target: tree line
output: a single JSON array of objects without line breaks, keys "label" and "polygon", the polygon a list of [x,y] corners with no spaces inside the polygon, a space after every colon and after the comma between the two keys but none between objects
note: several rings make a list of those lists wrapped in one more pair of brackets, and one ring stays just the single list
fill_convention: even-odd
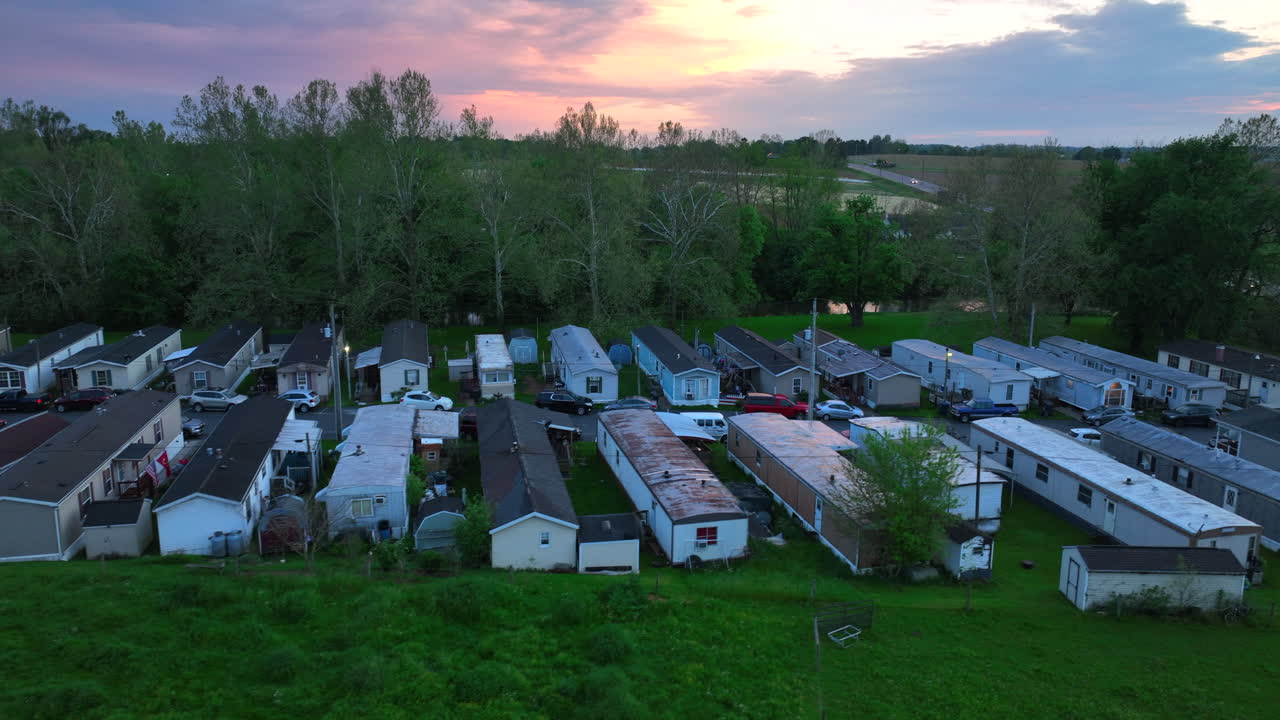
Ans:
[{"label": "tree line", "polygon": [[[577,322],[605,334],[646,322],[732,316],[760,303],[819,297],[849,304],[855,326],[866,303],[891,303],[910,310],[959,305],[989,312],[994,326],[1014,332],[1025,323],[1032,302],[1070,316],[1084,309],[1107,309],[1138,341],[1230,327],[1248,330],[1249,309],[1276,296],[1275,183],[1241,126],[1137,153],[1125,164],[1099,154],[1079,183],[1055,169],[1062,151],[1054,144],[1017,148],[999,162],[980,155],[936,202],[885,202],[839,180],[851,144],[827,130],[787,141],[776,135],[750,140],[729,129],[703,133],[666,121],[651,134],[625,129],[590,103],[566,111],[549,130],[504,139],[475,106],[447,119],[427,77],[411,69],[395,77],[375,72],[346,90],[320,78],[285,100],[263,87],[231,86],[220,77],[180,103],[169,126],[116,114],[113,133],[86,128],[56,109],[8,100],[0,108],[0,319],[32,331],[83,319],[122,329],[162,323],[203,328],[238,316],[285,328],[322,316],[331,301],[357,333],[401,315],[451,324],[476,314],[497,325],[533,320]],[[882,148],[901,141],[874,136]]]}]

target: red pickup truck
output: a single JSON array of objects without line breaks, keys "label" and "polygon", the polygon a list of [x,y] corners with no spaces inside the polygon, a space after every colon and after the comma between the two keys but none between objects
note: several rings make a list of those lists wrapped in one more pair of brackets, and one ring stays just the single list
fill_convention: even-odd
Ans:
[{"label": "red pickup truck", "polygon": [[743,413],[760,412],[770,412],[780,414],[790,419],[806,414],[808,410],[807,404],[790,401],[785,395],[773,395],[762,393],[747,393],[740,403],[740,408]]}]

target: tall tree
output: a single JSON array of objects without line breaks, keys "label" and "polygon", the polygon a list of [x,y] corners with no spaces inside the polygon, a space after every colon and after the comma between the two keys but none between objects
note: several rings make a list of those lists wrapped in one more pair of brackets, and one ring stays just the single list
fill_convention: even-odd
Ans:
[{"label": "tall tree", "polygon": [[906,273],[900,248],[894,229],[886,224],[883,213],[870,195],[861,195],[847,201],[842,209],[826,206],[808,235],[808,249],[801,263],[809,280],[808,291],[812,296],[829,298],[847,305],[851,324],[855,327],[862,327],[865,307],[868,303],[890,299],[899,291]]},{"label": "tall tree", "polygon": [[867,524],[876,531],[882,541],[886,561],[900,573],[904,574],[913,567],[930,563],[939,548],[946,527],[955,520],[953,512],[958,503],[952,492],[959,459],[957,451],[938,442],[939,430],[923,424],[921,434],[890,438],[877,434],[869,434],[856,451],[845,477],[837,485],[830,502],[842,510],[842,514],[859,528]]}]

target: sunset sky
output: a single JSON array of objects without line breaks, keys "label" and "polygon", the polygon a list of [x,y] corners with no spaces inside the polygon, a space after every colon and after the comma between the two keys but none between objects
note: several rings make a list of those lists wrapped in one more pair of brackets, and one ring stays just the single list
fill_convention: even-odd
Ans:
[{"label": "sunset sky", "polygon": [[1280,0],[1207,0],[1154,4],[1138,0],[1089,1],[1053,0],[779,0],[479,0],[455,2],[424,0],[214,0],[198,3],[166,1],[8,0],[0,33],[0,94],[57,106],[91,126],[109,128],[112,111],[123,109],[137,119],[169,122],[179,100],[221,74],[233,83],[264,84],[284,100],[315,76],[350,85],[375,68],[392,75],[412,66],[429,76],[450,117],[472,102],[508,136],[550,126],[566,107],[589,100],[626,126],[650,133],[665,119],[704,129],[733,128],[752,138],[766,132],[791,137],[826,128],[848,138],[887,132],[918,142],[1036,142],[1049,135],[1068,145],[1154,143],[1212,131],[1226,114],[1239,117],[1280,110]]}]

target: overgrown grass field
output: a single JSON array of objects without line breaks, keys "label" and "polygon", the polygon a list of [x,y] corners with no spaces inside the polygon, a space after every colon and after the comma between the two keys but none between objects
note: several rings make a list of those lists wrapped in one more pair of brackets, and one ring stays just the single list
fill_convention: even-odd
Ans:
[{"label": "overgrown grass field", "polygon": [[[793,532],[788,547],[758,546],[754,559],[733,568],[698,572],[645,567],[638,579],[475,570],[454,578],[364,570],[363,552],[322,557],[310,575],[297,558],[242,566],[240,574],[190,570],[175,558],[0,565],[0,649],[6,661],[6,683],[0,693],[0,718],[353,718],[815,718],[820,695],[830,718],[907,718],[1273,718],[1280,671],[1275,627],[1108,617],[1078,612],[1056,593],[1059,546],[1089,539],[1038,508],[1015,498],[995,549],[996,582],[973,587],[971,612],[964,612],[965,589],[948,581],[908,587],[877,578],[851,578],[824,548]],[[877,604],[874,626],[848,650],[824,643],[821,675],[816,674],[809,588],[819,603],[871,599]],[[1265,608],[1279,596],[1272,588],[1250,590],[1252,602]]]},{"label": "overgrown grass field", "polygon": [[[945,188],[955,175],[969,169],[978,158],[965,156],[924,155],[916,154],[890,154],[850,156],[850,162],[861,164],[874,163],[877,159],[894,163],[895,167],[885,169],[889,171],[935,183]],[[1058,161],[1058,174],[1074,179],[1079,177],[1085,168],[1086,162],[1065,158]],[[1009,162],[1008,158],[989,158],[990,175],[997,177],[1003,174],[1003,167]]]}]

